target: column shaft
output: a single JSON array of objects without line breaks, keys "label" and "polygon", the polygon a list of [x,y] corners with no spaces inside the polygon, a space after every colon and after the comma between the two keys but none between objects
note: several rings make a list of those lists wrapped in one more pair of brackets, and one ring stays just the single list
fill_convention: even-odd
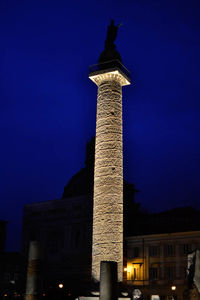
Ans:
[{"label": "column shaft", "polygon": [[41,262],[40,255],[40,243],[36,241],[31,241],[29,247],[28,267],[27,274],[26,290],[26,294],[25,299],[28,300],[36,300],[40,299],[41,289],[41,279],[40,272],[41,272],[40,268]]},{"label": "column shaft", "polygon": [[99,280],[100,272],[100,261],[114,261],[118,263],[118,280],[122,282],[123,254],[123,155],[122,132],[122,90],[121,83],[113,75],[100,82],[98,86],[97,112],[96,129],[95,163],[94,184],[94,199],[93,222],[93,239],[92,262],[92,274],[95,279]]}]

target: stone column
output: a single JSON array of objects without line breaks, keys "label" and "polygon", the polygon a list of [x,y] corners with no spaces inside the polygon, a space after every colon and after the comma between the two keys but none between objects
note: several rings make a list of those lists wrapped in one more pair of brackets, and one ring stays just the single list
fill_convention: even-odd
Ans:
[{"label": "stone column", "polygon": [[41,278],[40,275],[40,263],[41,265],[40,256],[40,243],[36,241],[31,241],[29,247],[28,265],[27,274],[26,291],[26,295],[25,299],[28,300],[38,300],[40,297]]},{"label": "stone column", "polygon": [[95,160],[94,185],[93,225],[92,265],[92,275],[94,279],[99,281],[100,273],[100,261],[113,261],[118,263],[118,281],[122,281],[123,275],[123,152],[122,129],[122,86],[130,84],[130,81],[124,73],[119,69],[113,70],[108,69],[89,74],[89,78],[98,85],[97,108],[96,131]]},{"label": "stone column", "polygon": [[115,262],[101,261],[100,268],[100,300],[116,300],[118,299],[117,294],[117,263]]}]

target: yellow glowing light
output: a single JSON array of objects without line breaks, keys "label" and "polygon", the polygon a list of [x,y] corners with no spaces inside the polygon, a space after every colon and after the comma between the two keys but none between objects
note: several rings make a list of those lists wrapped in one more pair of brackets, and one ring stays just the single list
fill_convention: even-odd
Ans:
[{"label": "yellow glowing light", "polygon": [[130,79],[125,76],[125,74],[121,71],[117,69],[116,70],[108,71],[109,72],[102,71],[102,73],[101,73],[98,71],[96,75],[95,72],[90,74],[89,77],[95,84],[99,85],[102,81],[106,79],[109,80],[112,78],[113,78],[119,82],[122,86],[129,85],[131,84]]},{"label": "yellow glowing light", "polygon": [[132,270],[132,266],[127,266],[127,272],[130,273],[131,273]]},{"label": "yellow glowing light", "polygon": [[61,283],[57,286],[59,286],[59,288],[63,288],[63,284]]},{"label": "yellow glowing light", "polygon": [[171,290],[175,291],[176,290],[176,286],[172,286],[171,289]]},{"label": "yellow glowing light", "polygon": [[125,266],[124,271],[127,272],[127,267],[126,268]]},{"label": "yellow glowing light", "polygon": [[5,297],[7,297],[7,294],[4,294]]}]

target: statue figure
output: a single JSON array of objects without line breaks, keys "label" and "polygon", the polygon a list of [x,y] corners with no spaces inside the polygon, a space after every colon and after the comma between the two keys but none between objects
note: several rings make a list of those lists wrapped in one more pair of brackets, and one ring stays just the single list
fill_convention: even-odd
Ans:
[{"label": "statue figure", "polygon": [[[114,23],[114,20],[111,20],[111,22],[107,30],[107,36],[105,42],[105,46],[104,50],[101,54],[98,61],[100,64],[106,62],[115,60],[116,61],[120,61],[121,63],[121,57],[119,53],[116,49],[116,44],[115,46],[114,42],[116,39],[118,31],[118,28],[122,25],[120,24],[116,26]],[[101,65],[100,68],[102,68]]]},{"label": "statue figure", "polygon": [[117,36],[118,28],[122,25],[115,26],[114,24],[114,20],[111,20],[111,22],[109,26],[108,27],[107,31],[107,35],[105,43],[105,49],[113,49],[113,48],[115,49],[116,47],[114,43],[115,40]]}]

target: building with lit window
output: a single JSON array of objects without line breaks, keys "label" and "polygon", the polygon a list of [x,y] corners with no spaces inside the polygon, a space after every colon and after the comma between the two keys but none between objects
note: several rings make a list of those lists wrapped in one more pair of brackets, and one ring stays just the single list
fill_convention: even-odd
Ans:
[{"label": "building with lit window", "polygon": [[[187,282],[187,254],[192,251],[200,247],[200,239],[199,212],[191,208],[180,208],[157,214],[146,214],[138,220],[133,220],[132,232],[129,237],[125,237],[124,254],[124,283],[127,284],[130,294],[138,289],[142,292],[144,300],[164,300],[175,299],[184,300],[188,299],[187,293],[188,289]],[[90,281],[91,267],[92,214],[92,193],[90,195],[71,197],[26,205],[24,208],[22,249],[23,254],[27,256],[28,248],[30,240],[40,240],[42,247],[42,255],[43,273],[46,283],[52,285],[58,285],[59,282],[66,284],[71,288],[78,282],[84,286]],[[131,220],[127,223],[131,226]],[[179,231],[174,232],[174,228]],[[186,231],[181,231],[182,227]]]},{"label": "building with lit window", "polygon": [[186,232],[181,232],[167,233],[153,234],[133,236],[126,238],[127,248],[127,253],[124,278],[127,284],[134,289],[140,289],[145,299],[158,299],[162,300],[175,299],[185,300],[188,299],[187,292],[188,292],[187,277],[187,254],[192,251],[200,247],[200,231],[190,231]]},{"label": "building with lit window", "polygon": [[[140,215],[139,219],[134,221],[134,226],[131,226],[131,219],[128,223],[131,234],[129,237],[125,237],[124,254],[124,283],[127,284],[130,295],[137,289],[141,290],[145,300],[164,300],[175,299],[184,300],[188,299],[187,272],[187,254],[192,251],[200,247],[200,240],[199,211],[191,208],[179,208],[173,210],[156,214],[148,214]],[[92,193],[90,195],[71,197],[26,205],[24,208],[23,227],[23,253],[26,257],[30,240],[40,240],[42,247],[42,253],[43,273],[46,283],[56,285],[60,282],[71,287],[78,282],[84,286],[90,280],[91,268],[91,263],[92,215]],[[186,231],[180,231],[182,227]]]}]

